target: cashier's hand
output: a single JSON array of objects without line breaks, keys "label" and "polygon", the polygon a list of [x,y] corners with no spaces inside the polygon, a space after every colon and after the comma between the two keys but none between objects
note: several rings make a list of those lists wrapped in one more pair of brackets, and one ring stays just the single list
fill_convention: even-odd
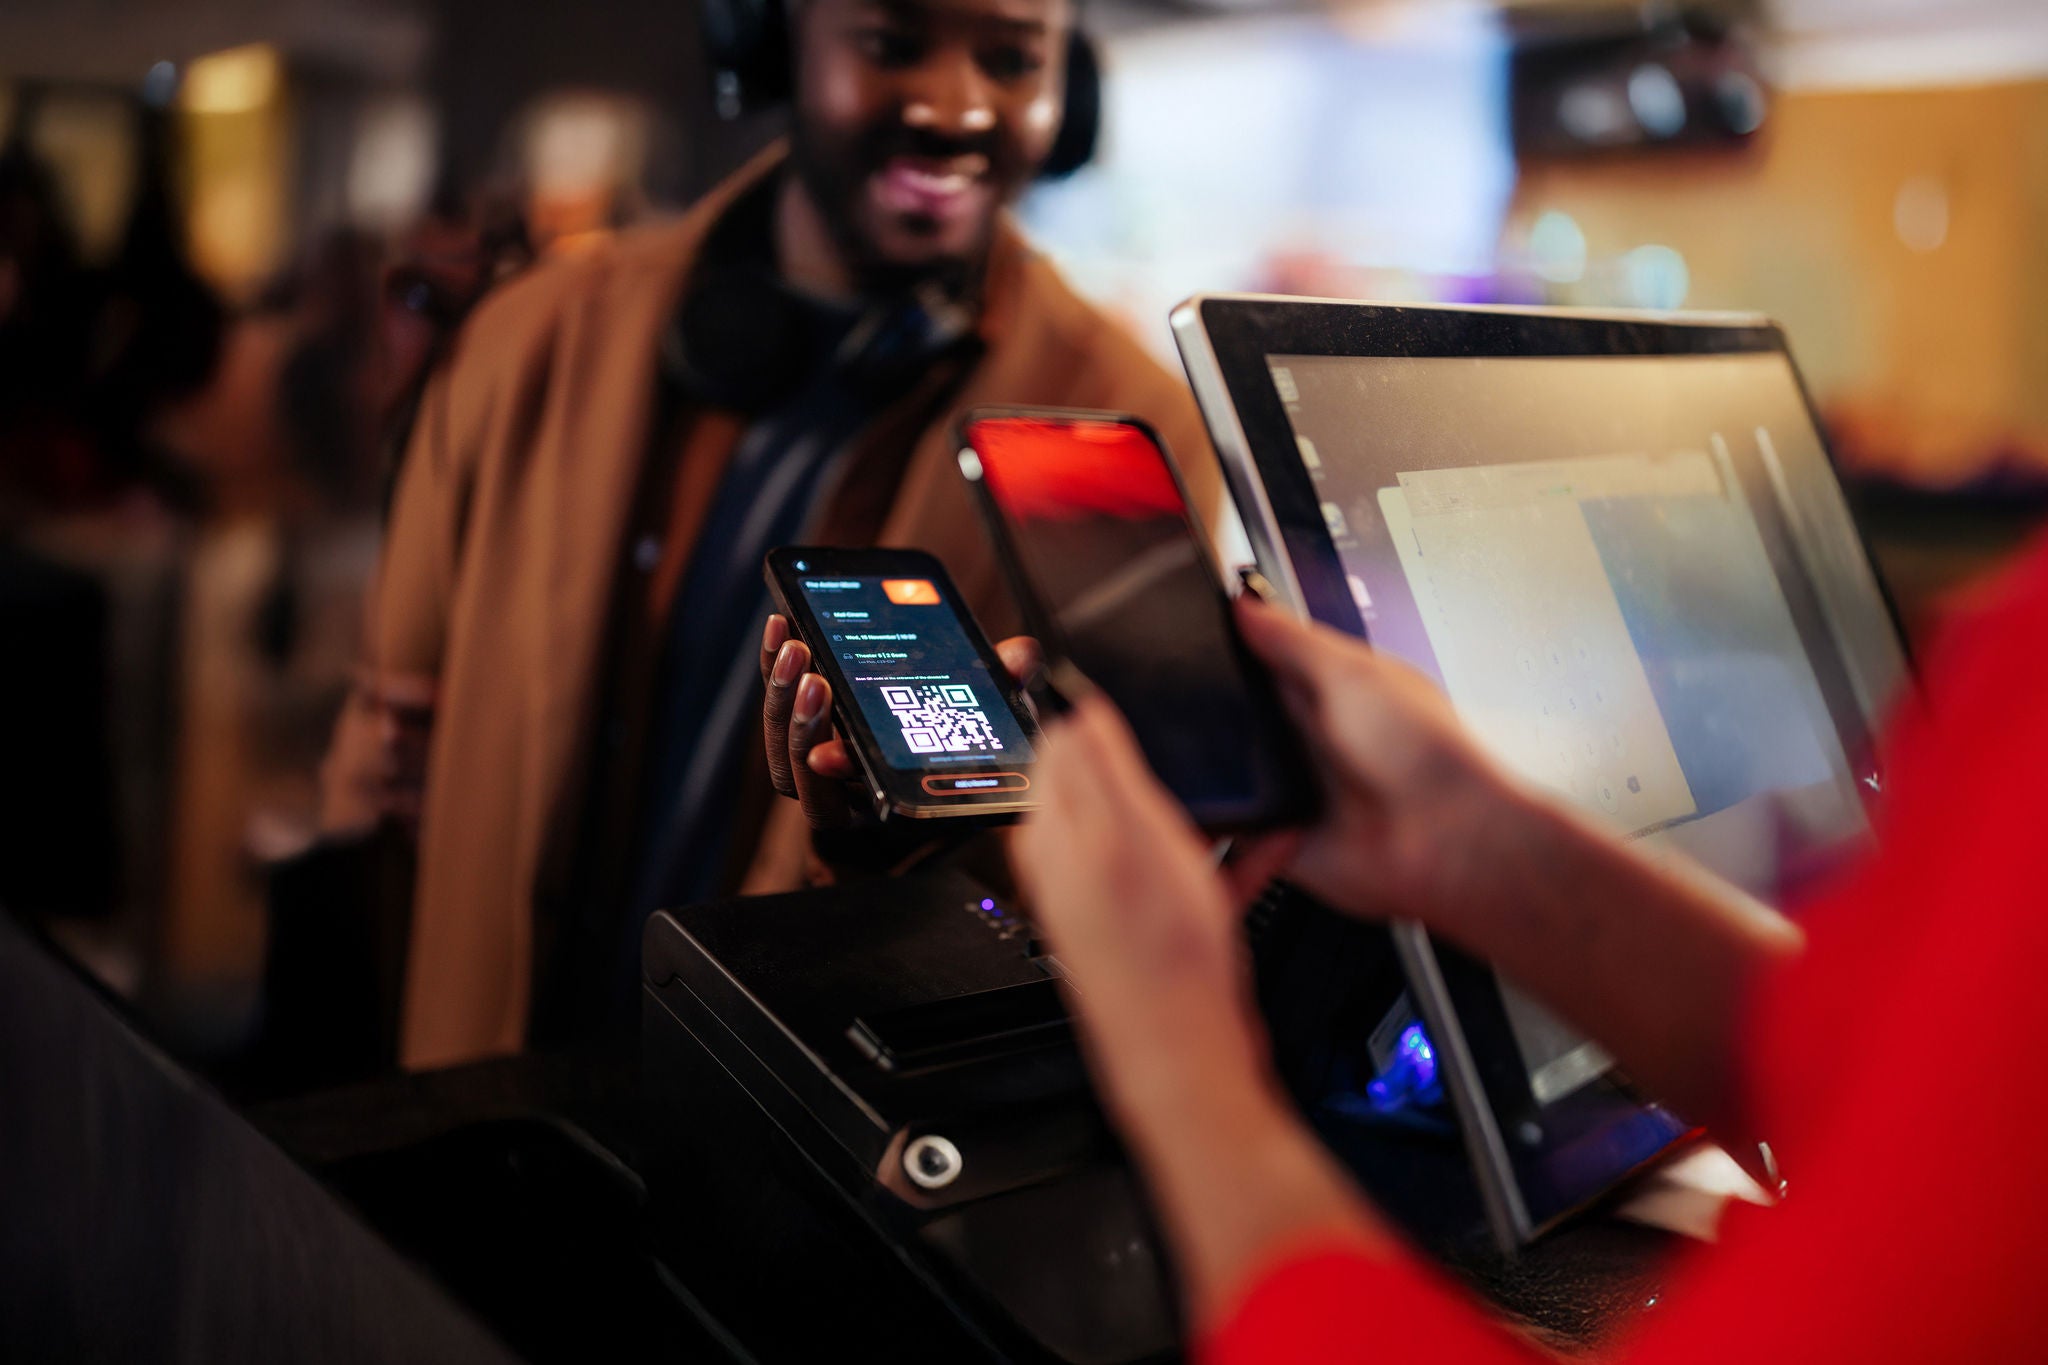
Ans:
[{"label": "cashier's hand", "polygon": [[1348,636],[1256,604],[1240,603],[1239,620],[1247,644],[1269,665],[1323,774],[1327,808],[1317,826],[1301,836],[1283,875],[1333,906],[1376,917],[1407,917],[1497,965],[1589,1037],[1608,1045],[1635,1080],[1742,1148],[1757,1132],[1743,1092],[1745,1006],[1763,980],[1802,953],[1804,938],[1790,920],[1680,860],[1652,862],[1564,804],[1518,784],[1481,751],[1427,679]]},{"label": "cashier's hand", "polygon": [[[1037,924],[1077,985],[1079,1010],[1109,1104],[1129,1123],[1169,1107],[1156,1090],[1184,1082],[1174,1063],[1185,1057],[1215,1084],[1221,1071],[1247,1077],[1261,1070],[1241,921],[1245,902],[1272,877],[1291,850],[1282,841],[1265,844],[1260,859],[1218,871],[1210,847],[1180,806],[1154,776],[1122,715],[1101,694],[1090,694],[1047,730],[1034,774],[1041,798],[1038,811],[1018,831],[1012,846],[1014,871]],[[1191,1033],[1220,1029],[1224,1047],[1191,1046]]]},{"label": "cashier's hand", "polygon": [[1426,678],[1347,635],[1298,621],[1274,608],[1240,599],[1239,621],[1248,644],[1267,662],[1321,772],[1327,803],[1315,827],[1240,841],[1220,873],[1201,833],[1153,775],[1121,714],[1100,694],[1083,698],[1070,717],[1049,726],[1036,771],[1041,810],[1019,833],[1013,851],[1016,875],[1052,945],[1080,982],[1083,1013],[1099,1038],[1128,1040],[1127,1051],[1156,1065],[1193,1018],[1219,1009],[1249,1020],[1240,926],[1244,906],[1278,874],[1335,906],[1361,914],[1419,916],[1464,894],[1475,828],[1511,823],[1524,800],[1465,734],[1449,704]]},{"label": "cashier's hand", "polygon": [[1472,881],[1487,874],[1486,858],[1474,856],[1488,837],[1516,827],[1530,803],[1467,734],[1444,695],[1424,675],[1347,635],[1245,597],[1237,601],[1238,622],[1247,644],[1269,666],[1324,781],[1325,811],[1317,826],[1299,836],[1283,875],[1332,906],[1378,917],[1397,915],[1437,924],[1478,892]]},{"label": "cashier's hand", "polygon": [[[810,671],[811,658],[807,645],[791,637],[788,621],[777,613],[768,618],[761,644],[760,665],[764,684],[763,727],[769,772],[777,793],[798,800],[813,829],[839,829],[873,821],[869,798],[857,785],[860,769],[832,724],[832,688],[822,675]],[[1028,637],[1016,637],[996,643],[997,656],[1015,680],[1026,680],[1044,664],[1039,643]]]},{"label": "cashier's hand", "polygon": [[1068,974],[1072,1001],[1099,1096],[1137,1159],[1171,1242],[1193,1335],[1216,1324],[1257,1269],[1312,1239],[1377,1250],[1388,1236],[1376,1216],[1290,1107],[1272,1070],[1252,994],[1241,909],[1291,851],[1285,841],[1267,840],[1253,854],[1218,871],[1204,839],[1150,771],[1126,723],[1105,698],[1093,694],[1048,728],[1035,771],[1042,804],[1012,844],[1015,872],[1041,931]]}]

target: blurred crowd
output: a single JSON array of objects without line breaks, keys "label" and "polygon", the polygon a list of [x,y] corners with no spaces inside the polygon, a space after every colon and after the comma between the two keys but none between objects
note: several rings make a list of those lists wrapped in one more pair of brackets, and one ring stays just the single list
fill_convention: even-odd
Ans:
[{"label": "blurred crowd", "polygon": [[0,785],[0,901],[42,918],[118,989],[141,997],[202,1049],[236,1046],[246,1032],[264,945],[265,866],[306,846],[317,827],[319,762],[356,658],[381,505],[425,376],[453,330],[485,290],[526,263],[530,253],[516,206],[441,195],[415,224],[388,240],[349,230],[323,236],[250,304],[231,306],[192,268],[173,203],[165,114],[136,103],[141,148],[128,221],[111,260],[87,262],[52,169],[33,149],[34,91],[19,101],[0,160],[0,622],[9,644],[0,768],[19,778]]}]

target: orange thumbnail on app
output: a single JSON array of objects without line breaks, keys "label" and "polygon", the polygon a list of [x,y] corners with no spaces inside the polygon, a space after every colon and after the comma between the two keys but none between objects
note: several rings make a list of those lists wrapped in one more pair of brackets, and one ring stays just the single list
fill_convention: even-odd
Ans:
[{"label": "orange thumbnail on app", "polygon": [[883,587],[889,602],[899,605],[941,605],[941,599],[935,584],[929,580],[884,580]]}]

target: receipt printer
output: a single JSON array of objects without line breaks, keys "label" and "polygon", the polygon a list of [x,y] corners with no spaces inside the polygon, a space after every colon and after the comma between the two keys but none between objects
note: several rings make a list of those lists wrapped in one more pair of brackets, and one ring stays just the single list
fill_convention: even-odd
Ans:
[{"label": "receipt printer", "polygon": [[1134,1179],[1093,1101],[1050,964],[1014,911],[964,875],[949,872],[814,892],[714,903],[652,918],[644,941],[644,1157],[657,1255],[691,1293],[762,1361],[847,1359],[1120,1362],[1173,1357],[1178,1329],[1169,1273]]}]

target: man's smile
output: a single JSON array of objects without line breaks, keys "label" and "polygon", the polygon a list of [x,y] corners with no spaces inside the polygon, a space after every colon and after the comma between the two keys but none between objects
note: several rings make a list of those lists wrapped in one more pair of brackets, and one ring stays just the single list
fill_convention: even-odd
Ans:
[{"label": "man's smile", "polygon": [[888,215],[924,218],[951,225],[984,211],[994,191],[988,180],[992,164],[984,153],[940,157],[905,154],[891,156],[868,180],[869,195],[876,206]]}]

